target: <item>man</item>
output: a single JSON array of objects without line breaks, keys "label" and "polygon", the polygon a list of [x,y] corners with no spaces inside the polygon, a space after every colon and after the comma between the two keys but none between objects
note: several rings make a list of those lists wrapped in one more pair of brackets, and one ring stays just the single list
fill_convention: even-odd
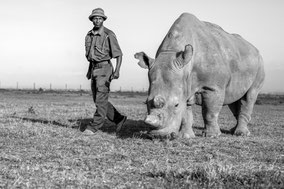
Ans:
[{"label": "man", "polygon": [[[96,111],[93,118],[93,122],[89,125],[84,125],[80,126],[80,131],[84,132],[87,129],[90,134],[90,132],[94,133],[103,126],[106,117],[117,125],[116,131],[118,134],[127,118],[127,117],[120,114],[115,108],[108,100],[110,88],[110,83],[112,79],[118,79],[121,65],[122,61],[122,52],[119,45],[115,35],[112,31],[103,26],[103,23],[107,18],[104,13],[104,10],[100,8],[95,8],[92,12],[88,19],[92,22],[94,26],[92,30],[88,32],[85,38],[85,43],[86,57],[89,62],[89,70],[88,68],[87,78],[91,80],[91,86],[93,97],[94,102],[96,105]],[[116,59],[116,66],[114,72],[111,61],[112,57]]]}]

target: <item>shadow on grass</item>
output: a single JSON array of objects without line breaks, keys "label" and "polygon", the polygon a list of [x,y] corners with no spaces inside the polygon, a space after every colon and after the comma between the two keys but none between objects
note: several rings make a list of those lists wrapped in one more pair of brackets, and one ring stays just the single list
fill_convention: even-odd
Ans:
[{"label": "shadow on grass", "polygon": [[118,137],[123,138],[131,138],[135,137],[136,138],[149,139],[153,139],[153,137],[147,133],[152,130],[152,127],[144,122],[143,120],[133,120],[129,119],[125,122],[124,126],[120,132],[119,131]]},{"label": "shadow on grass", "polygon": [[[117,126],[113,123],[106,119],[105,123],[102,128],[98,129],[101,130],[103,132],[110,133],[110,134],[116,133],[116,134],[117,136],[118,137],[123,139],[136,137],[134,138],[151,139],[152,141],[153,137],[147,133],[151,130],[152,130],[152,127],[146,124],[145,123],[143,120],[137,120],[127,119],[122,128],[120,132],[118,133],[117,134],[116,131]],[[88,125],[93,120],[89,118],[85,118],[87,119],[80,119],[76,120],[78,127],[82,126],[83,127]]]},{"label": "shadow on grass", "polygon": [[[147,133],[151,130],[151,126],[145,124],[143,120],[137,120],[127,119],[119,133],[117,133],[117,137],[125,139],[126,138],[132,138],[134,137],[146,139],[153,139]],[[117,126],[113,123],[108,120],[106,120],[105,123],[102,128],[99,129],[103,132],[109,133],[111,134],[116,133],[116,130]],[[83,127],[89,124],[92,120],[93,119],[89,119],[85,118],[87,119],[78,119],[77,122],[78,126],[76,127],[83,126]]]},{"label": "shadow on grass", "polygon": [[[127,119],[123,126],[121,130],[117,135],[120,138],[132,138],[134,137],[148,139],[153,139],[147,134],[151,129],[150,125],[145,124],[143,120],[135,120]],[[58,121],[53,120],[49,120],[42,118],[20,117],[22,116],[11,116],[12,118],[21,119],[21,120],[30,122],[35,123],[39,123],[47,125],[53,125],[68,128],[79,129],[79,127],[83,127],[89,125],[91,121],[92,123],[93,118],[73,119],[69,119],[67,123],[62,123]],[[103,132],[109,133],[111,134],[116,133],[116,125],[108,120],[106,120],[104,125],[103,126],[103,127],[99,129]]]},{"label": "shadow on grass", "polygon": [[[143,120],[135,120],[127,119],[122,128],[122,130],[116,135],[120,138],[133,138],[133,137],[145,139],[153,139],[152,135],[148,134],[148,132],[152,130],[152,127],[144,122]],[[92,123],[93,118],[75,119],[70,119],[69,118],[68,123],[62,123],[58,121],[53,120],[49,120],[37,118],[20,117],[16,116],[11,116],[14,118],[22,119],[24,121],[28,121],[28,122],[45,124],[50,125],[50,124],[62,127],[77,129],[79,129],[79,127],[84,126],[82,127],[89,125],[91,121]],[[109,133],[111,134],[116,133],[116,125],[108,120],[106,120],[104,126],[99,129],[103,132]],[[198,137],[202,137],[203,135],[204,128],[202,127],[198,127],[194,126],[193,128],[196,136]],[[227,130],[221,129],[222,134],[232,134],[232,130]]]},{"label": "shadow on grass", "polygon": [[30,122],[34,123],[38,123],[50,125],[50,124],[62,127],[70,127],[70,125],[68,124],[64,124],[54,120],[50,120],[35,118],[22,117],[16,116],[11,116],[11,118],[21,119],[21,120]]}]

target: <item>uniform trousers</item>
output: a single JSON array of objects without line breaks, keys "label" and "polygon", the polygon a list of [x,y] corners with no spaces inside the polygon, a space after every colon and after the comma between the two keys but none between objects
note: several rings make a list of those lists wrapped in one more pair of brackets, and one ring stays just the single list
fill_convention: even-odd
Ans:
[{"label": "uniform trousers", "polygon": [[106,64],[102,64],[98,64],[93,67],[91,82],[91,87],[93,98],[93,100],[96,106],[96,110],[93,119],[93,124],[90,126],[94,129],[98,129],[100,128],[104,125],[105,121],[105,118],[109,119],[110,121],[115,123],[116,124],[120,122],[123,118],[124,116],[121,115],[112,104],[108,101],[111,81],[110,79],[111,75],[113,72],[113,68],[111,64],[110,63]]}]

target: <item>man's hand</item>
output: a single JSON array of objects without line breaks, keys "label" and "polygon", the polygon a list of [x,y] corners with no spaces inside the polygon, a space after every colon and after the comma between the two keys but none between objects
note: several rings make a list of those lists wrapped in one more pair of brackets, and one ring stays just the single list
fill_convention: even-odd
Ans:
[{"label": "man's hand", "polygon": [[122,56],[118,56],[116,59],[116,66],[115,70],[112,74],[110,78],[111,80],[114,79],[118,79],[119,77],[119,73],[122,61]]},{"label": "man's hand", "polygon": [[113,73],[110,78],[111,80],[116,79],[120,78],[119,77],[119,73],[120,72],[117,71],[113,72]]}]

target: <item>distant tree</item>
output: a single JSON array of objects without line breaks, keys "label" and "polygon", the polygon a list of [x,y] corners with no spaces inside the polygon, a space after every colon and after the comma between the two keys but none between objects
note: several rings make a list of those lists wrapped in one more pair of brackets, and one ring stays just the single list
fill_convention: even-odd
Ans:
[{"label": "distant tree", "polygon": [[259,99],[257,99],[255,103],[255,104],[259,105],[262,105],[264,103]]},{"label": "distant tree", "polygon": [[43,92],[45,90],[43,88],[39,88],[39,92]]}]

